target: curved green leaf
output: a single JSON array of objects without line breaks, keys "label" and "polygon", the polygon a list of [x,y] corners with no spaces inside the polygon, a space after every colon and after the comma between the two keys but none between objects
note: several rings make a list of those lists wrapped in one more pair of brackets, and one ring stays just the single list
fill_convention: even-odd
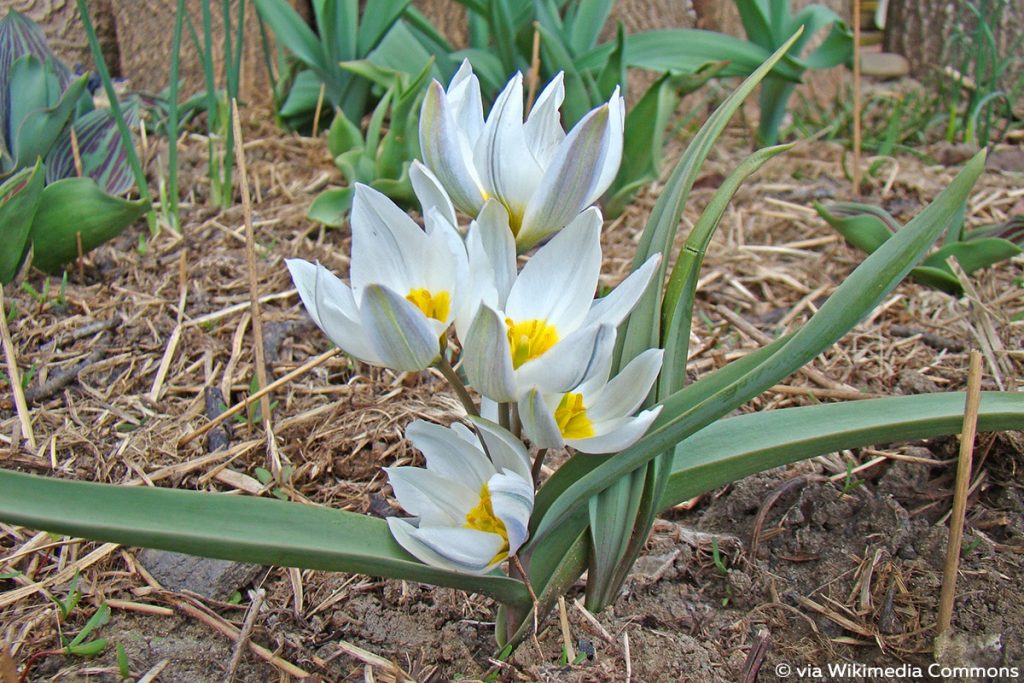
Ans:
[{"label": "curved green leaf", "polygon": [[44,175],[40,161],[32,168],[23,170],[10,177],[0,188],[0,249],[0,284],[6,284],[15,277],[24,259],[27,250],[30,230],[41,199],[44,182]]},{"label": "curved green leaf", "polygon": [[[75,132],[78,145],[78,155],[82,165],[82,175],[93,178],[108,194],[123,195],[129,192],[135,183],[125,147],[111,110],[103,108],[94,110],[76,119],[64,131],[46,156],[47,183],[51,183],[61,179],[77,176],[74,151],[71,141],[71,129]],[[139,121],[137,104],[125,108],[128,126],[137,126]]]},{"label": "curved green leaf", "polygon": [[277,40],[303,63],[322,72],[328,72],[329,66],[323,56],[320,41],[314,32],[286,0],[253,0],[257,10],[265,23],[271,27]]},{"label": "curved green leaf", "polygon": [[37,159],[45,156],[73,115],[78,101],[85,89],[87,77],[83,76],[71,82],[65,91],[61,92],[58,77],[51,62],[43,63],[30,54],[14,62],[9,75],[9,85],[12,95],[8,122],[10,138],[8,144],[15,163],[14,168],[23,168],[34,164]]},{"label": "curved green leaf", "polygon": [[322,191],[313,201],[307,213],[307,218],[332,227],[337,227],[343,225],[345,217],[350,210],[353,198],[353,188],[350,186],[342,188],[333,188]]},{"label": "curved green leaf", "polygon": [[946,270],[950,270],[946,260],[953,255],[968,275],[975,271],[992,265],[1000,261],[1012,258],[1022,252],[1021,248],[1005,239],[990,237],[950,243],[942,247],[923,261],[922,266]]},{"label": "curved green leaf", "polygon": [[[658,505],[663,510],[727,483],[767,469],[843,449],[955,434],[962,428],[966,394],[958,392],[896,397],[782,409],[749,414],[718,421],[679,443],[672,465],[672,475]],[[1024,393],[983,392],[978,417],[978,430],[982,432],[1024,429]]]},{"label": "curved green leaf", "polygon": [[48,272],[59,273],[63,265],[75,259],[78,254],[79,234],[83,253],[117,236],[130,224],[146,213],[150,203],[146,200],[131,201],[105,194],[92,178],[66,178],[46,186],[42,193],[42,199],[29,235],[33,245],[33,266]]},{"label": "curved green leaf", "polygon": [[412,558],[392,538],[385,521],[344,511],[271,499],[159,488],[117,486],[41,477],[0,469],[0,517],[4,522],[96,540],[163,549],[197,555],[260,564],[349,572],[425,582],[480,593],[510,604],[529,604],[529,597],[523,583],[506,577],[465,575],[429,567]]}]

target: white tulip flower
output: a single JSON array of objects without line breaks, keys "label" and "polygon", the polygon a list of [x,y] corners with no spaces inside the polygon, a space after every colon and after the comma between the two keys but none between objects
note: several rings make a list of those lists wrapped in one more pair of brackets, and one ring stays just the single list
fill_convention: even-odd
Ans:
[{"label": "white tulip flower", "polygon": [[498,96],[485,121],[479,83],[468,61],[464,61],[446,90],[436,80],[429,87],[421,110],[420,141],[424,164],[432,173],[417,172],[418,194],[439,197],[438,187],[428,193],[422,190],[429,182],[444,188],[456,208],[475,218],[489,198],[497,199],[509,213],[509,224],[519,251],[523,252],[570,223],[578,214],[599,199],[617,175],[622,156],[625,103],[617,88],[609,101],[589,112],[566,134],[561,125],[559,109],[565,97],[562,73],[557,74],[541,93],[524,123],[522,75],[517,73]]},{"label": "white tulip flower", "polygon": [[458,422],[447,428],[423,421],[411,422],[405,434],[426,458],[426,469],[408,466],[385,468],[399,504],[416,518],[388,517],[389,528],[396,541],[416,558],[431,566],[468,573],[485,573],[516,552],[527,539],[529,520],[533,509],[534,493],[528,455],[522,443],[500,426],[479,418],[471,418],[480,436]]},{"label": "white tulip flower", "polygon": [[662,349],[649,349],[636,357],[614,378],[609,381],[611,355],[606,358],[601,372],[571,392],[555,394],[545,394],[534,388],[519,403],[519,413],[525,432],[536,446],[547,448],[560,448],[567,445],[587,453],[600,454],[618,452],[632,445],[644,435],[661,410],[662,406],[633,415],[649,394],[661,368],[663,353]]},{"label": "white tulip flower", "polygon": [[438,210],[427,212],[425,232],[407,214],[384,195],[364,185],[356,185],[350,221],[352,233],[350,287],[322,266],[299,259],[290,259],[286,262],[304,305],[315,322],[335,344],[359,360],[401,371],[423,370],[438,359],[441,352],[440,340],[453,321],[469,278],[467,253],[457,230]]},{"label": "white tulip flower", "polygon": [[[601,267],[600,233],[601,215],[595,207],[584,212],[533,255],[516,277],[514,255],[508,241],[500,239],[501,220],[487,220],[484,213],[467,238],[471,273],[486,280],[473,286],[480,294],[468,328],[457,329],[464,346],[463,367],[470,382],[482,396],[498,402],[518,401],[534,386],[546,393],[567,393],[600,371],[601,360],[611,353],[618,325],[625,319],[647,287],[660,259],[655,255],[606,297],[593,301]],[[457,323],[458,327],[471,317],[463,313]]]}]

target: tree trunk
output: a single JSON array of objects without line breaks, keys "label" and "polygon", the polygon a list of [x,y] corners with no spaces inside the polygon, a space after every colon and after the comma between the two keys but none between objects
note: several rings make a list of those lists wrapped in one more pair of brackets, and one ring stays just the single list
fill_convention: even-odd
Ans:
[{"label": "tree trunk", "polygon": [[[957,35],[970,34],[976,25],[973,15],[965,8],[965,0],[889,0],[884,46],[887,51],[900,53],[909,60],[912,75],[921,80],[933,77],[936,67],[949,67],[960,70],[967,51],[978,48],[976,41],[957,39]],[[990,27],[994,36],[998,55],[1006,58],[1012,48],[1019,54],[1021,47],[1018,41],[1024,21],[1024,0],[972,0],[973,5],[982,10],[1005,3],[1001,16]],[[1016,64],[1010,67],[1001,84],[1008,89],[1023,71],[1019,58]]]}]

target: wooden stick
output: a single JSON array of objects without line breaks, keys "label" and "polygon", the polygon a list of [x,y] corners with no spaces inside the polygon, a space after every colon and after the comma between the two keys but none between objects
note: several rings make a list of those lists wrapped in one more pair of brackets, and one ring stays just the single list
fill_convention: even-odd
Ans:
[{"label": "wooden stick", "polygon": [[186,264],[187,250],[183,249],[180,254],[179,261],[179,294],[176,324],[170,337],[148,397],[151,402],[155,403],[158,399],[179,342],[182,330],[185,306],[187,298],[187,286],[188,282]]},{"label": "wooden stick", "polygon": [[[264,351],[264,345],[261,310],[259,302],[258,280],[256,270],[255,240],[246,161],[237,101],[232,100],[232,123],[236,142],[235,151],[238,168],[247,246],[246,251],[252,325],[254,339],[255,371],[260,388],[268,387],[268,382]],[[271,420],[271,404],[269,392],[264,392],[260,399],[261,416],[269,439]],[[276,478],[279,478],[281,467],[277,451],[271,442],[267,451],[271,454],[271,468]]]},{"label": "wooden stick", "polygon": [[535,21],[532,47],[530,71],[528,73],[528,94],[527,98],[526,111],[530,112],[532,109],[539,83],[540,55],[540,36],[538,24]]},{"label": "wooden stick", "polygon": [[[7,316],[2,287],[0,287],[0,338],[3,342],[7,367],[7,373],[21,428],[22,433],[27,439],[30,447],[34,451],[37,447],[31,423],[31,419],[21,384],[21,378],[17,363],[17,358],[6,320]],[[18,445],[12,441],[12,449],[16,449]]]},{"label": "wooden stick", "polygon": [[951,626],[959,561],[962,543],[968,488],[970,481],[980,399],[981,367],[982,355],[976,350],[971,350],[968,375],[967,394],[954,493],[954,497],[940,599],[938,620],[936,629],[937,641],[941,641]]},{"label": "wooden stick", "polygon": [[[321,83],[318,97],[314,113],[311,138],[315,138],[318,136],[319,128],[319,123],[325,96],[326,83]],[[339,113],[338,115],[343,115]]]},{"label": "wooden stick", "polygon": [[227,419],[240,412],[256,401],[261,399],[268,394],[335,356],[341,353],[341,348],[335,347],[314,358],[239,402],[219,415],[204,426],[181,438],[178,442],[178,447],[183,447],[193,440],[205,434]]},{"label": "wooden stick", "polygon": [[261,588],[254,591],[250,591],[251,601],[235,646],[225,679],[225,683],[233,683],[243,655],[247,645],[249,644],[252,631],[266,595],[266,591]]},{"label": "wooden stick", "polygon": [[853,57],[854,64],[853,69],[853,170],[854,197],[861,197],[861,147],[862,143],[861,136],[861,25],[860,17],[861,9],[861,0],[853,0],[853,14],[854,34]]},{"label": "wooden stick", "polygon": [[571,666],[575,663],[576,655],[572,642],[570,629],[567,615],[566,604],[564,596],[558,596],[559,614],[562,638],[567,660],[567,665]]}]

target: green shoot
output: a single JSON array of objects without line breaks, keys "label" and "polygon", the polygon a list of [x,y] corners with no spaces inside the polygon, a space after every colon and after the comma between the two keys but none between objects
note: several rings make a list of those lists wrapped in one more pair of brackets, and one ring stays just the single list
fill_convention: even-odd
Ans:
[{"label": "green shoot", "polygon": [[864,480],[855,477],[853,472],[854,468],[854,461],[851,459],[846,462],[846,475],[843,482],[843,486],[842,490],[844,494],[849,494],[854,490],[865,483]]},{"label": "green shoot", "polygon": [[122,679],[131,679],[131,672],[130,663],[127,654],[123,645],[119,643],[116,646],[116,655],[119,673]]},{"label": "green shoot", "polygon": [[109,622],[110,618],[110,608],[104,601],[75,637],[64,645],[64,652],[69,655],[89,657],[98,655],[106,648],[108,641],[104,639],[87,640],[97,628]]}]

